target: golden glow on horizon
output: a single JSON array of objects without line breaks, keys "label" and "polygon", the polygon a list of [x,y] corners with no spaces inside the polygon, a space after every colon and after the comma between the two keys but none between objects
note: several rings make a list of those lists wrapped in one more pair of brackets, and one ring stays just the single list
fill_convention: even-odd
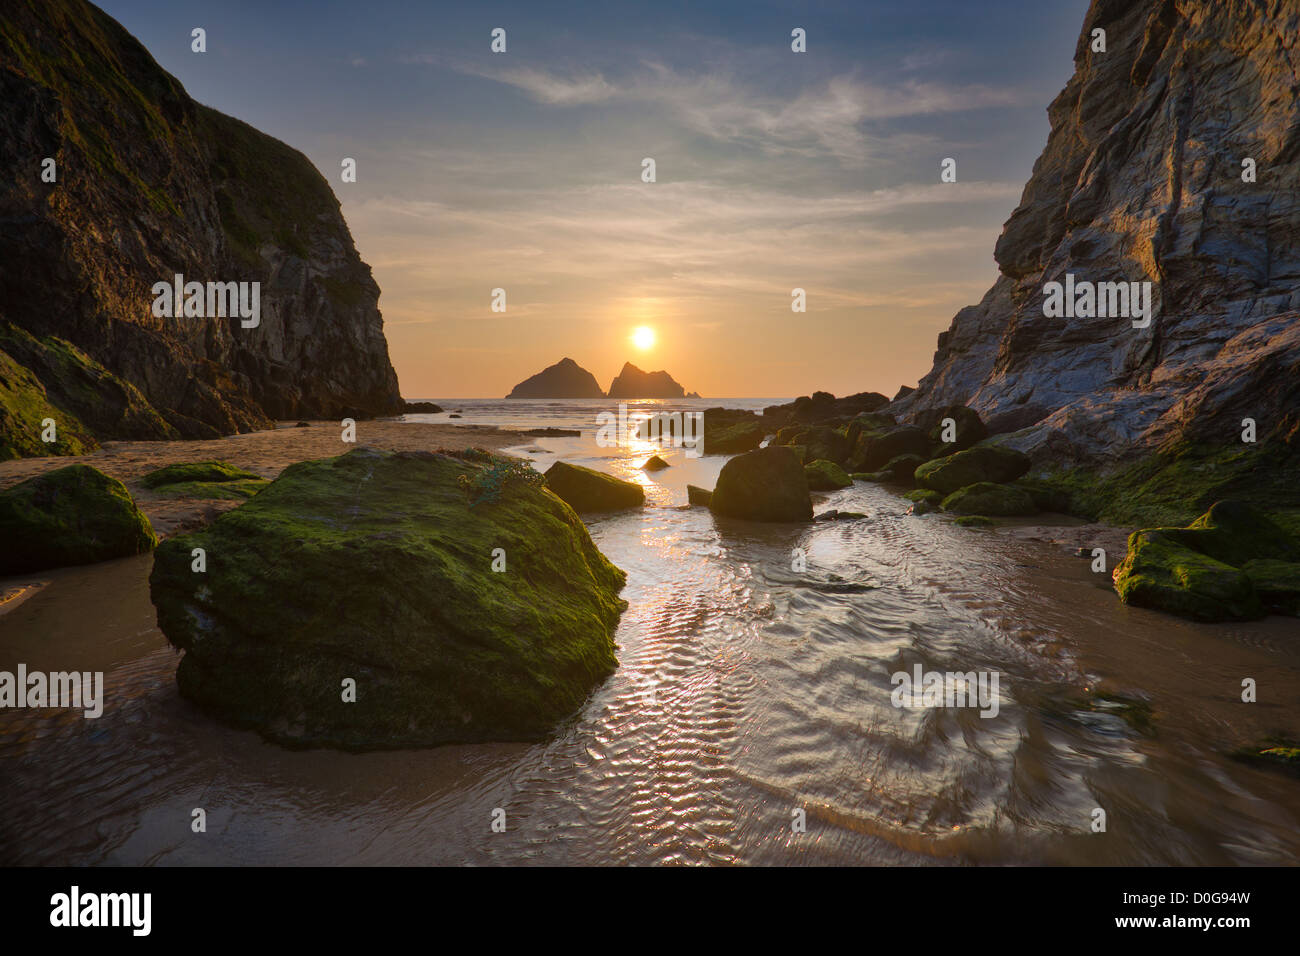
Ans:
[{"label": "golden glow on horizon", "polygon": [[648,350],[655,345],[657,337],[654,329],[647,326],[639,326],[631,333],[630,340],[635,347],[642,351]]}]

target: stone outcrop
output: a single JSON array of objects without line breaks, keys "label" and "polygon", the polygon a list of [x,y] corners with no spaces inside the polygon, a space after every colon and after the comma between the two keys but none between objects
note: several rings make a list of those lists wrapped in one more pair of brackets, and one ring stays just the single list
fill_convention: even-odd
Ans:
[{"label": "stone outcrop", "polygon": [[710,509],[715,515],[769,522],[803,522],[812,520],[813,513],[807,478],[800,458],[789,446],[764,447],[739,455],[728,461],[721,470],[709,502]]},{"label": "stone outcrop", "polygon": [[609,399],[680,398],[685,397],[685,390],[665,371],[645,372],[627,361],[621,371],[611,384],[608,394]]},{"label": "stone outcrop", "polygon": [[[84,0],[45,0],[0,7],[0,166],[9,172],[0,182],[0,295],[5,321],[29,334],[21,357],[1,348],[42,383],[51,403],[93,428],[98,438],[204,438],[268,427],[273,419],[357,417],[396,413],[402,408],[377,305],[379,290],[356,250],[331,187],[304,155],[242,122],[196,103],[117,22]],[[260,322],[244,328],[239,317],[154,317],[152,287],[181,274],[186,282],[260,282]],[[56,369],[69,366],[65,343],[86,359],[83,370],[114,396],[109,420],[92,422],[76,399],[76,381],[60,379]],[[56,181],[42,181],[43,159],[54,158]]]},{"label": "stone outcrop", "polygon": [[[576,710],[617,665],[613,635],[625,603],[617,597],[626,576],[600,553],[575,513],[516,462],[475,451],[460,455],[382,452],[361,448],[338,458],[294,463],[261,493],[199,532],[167,540],[158,550],[150,582],[160,629],[184,653],[176,676],[182,695],[225,722],[252,728],[279,744],[364,750],[427,746],[456,741],[542,739]],[[207,551],[206,572],[191,571],[191,549]]]},{"label": "stone outcrop", "polygon": [[[1005,440],[1043,462],[1091,465],[1185,442],[1228,443],[1238,439],[1244,416],[1257,420],[1260,439],[1295,443],[1300,432],[1300,58],[1295,48],[1300,8],[1285,0],[1093,0],[1075,52],[1075,74],[1050,107],[1051,136],[994,250],[1001,275],[979,304],[962,310],[940,337],[933,367],[914,392],[895,399],[888,411],[906,420],[927,409],[966,404],[981,414],[991,433],[1016,432]],[[1147,328],[1135,328],[1130,317],[1045,318],[1044,283],[1063,280],[1068,272],[1077,280],[1151,282],[1153,317]],[[1090,48],[1094,29],[1105,30],[1106,52]],[[1254,160],[1255,182],[1242,181],[1245,159]]]},{"label": "stone outcrop", "polygon": [[645,498],[644,490],[640,485],[619,479],[599,471],[563,461],[555,461],[545,474],[547,486],[577,512],[593,512],[612,511],[638,507],[644,504]]},{"label": "stone outcrop", "polygon": [[594,376],[568,357],[532,376],[515,386],[506,398],[510,399],[544,399],[599,398],[605,397]]}]

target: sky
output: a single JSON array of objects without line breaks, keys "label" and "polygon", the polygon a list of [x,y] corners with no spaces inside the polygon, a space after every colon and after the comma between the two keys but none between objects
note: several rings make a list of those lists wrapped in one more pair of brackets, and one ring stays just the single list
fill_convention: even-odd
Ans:
[{"label": "sky", "polygon": [[[1047,106],[1068,80],[1088,0],[862,0],[840,3],[431,3],[400,0],[198,2],[194,0],[105,0],[101,4],[199,101],[245,121],[302,151],[332,184],[361,256],[374,269],[393,364],[406,399],[503,396],[518,382],[567,355],[592,372],[604,389],[627,360],[646,370],[664,369],[703,397],[793,396],[821,389],[840,395],[869,390],[891,394],[928,372],[937,337],[960,308],[978,302],[997,276],[993,247],[1048,137]],[[206,29],[207,53],[191,52],[192,28]],[[631,336],[641,326],[654,330],[654,345],[642,349]],[[356,159],[357,182],[340,181],[344,157]],[[956,183],[939,181],[945,158],[956,160]],[[794,288],[805,289],[807,312],[790,311]],[[506,52],[491,52],[493,29],[505,29]],[[806,53],[791,51],[793,29],[805,30]],[[505,289],[505,313],[491,311],[496,288]],[[645,158],[655,160],[655,183],[642,182]]]}]

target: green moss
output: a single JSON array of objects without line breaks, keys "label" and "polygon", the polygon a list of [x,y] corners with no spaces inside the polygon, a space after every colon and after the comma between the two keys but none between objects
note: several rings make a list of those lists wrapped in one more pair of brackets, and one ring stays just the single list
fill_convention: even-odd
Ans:
[{"label": "green moss", "polygon": [[916,502],[924,501],[933,506],[939,506],[944,497],[941,493],[930,489],[918,488],[907,492],[902,496],[909,500]]},{"label": "green moss", "polygon": [[60,420],[69,415],[89,431],[102,438],[156,440],[177,438],[177,433],[148,402],[135,386],[113,373],[69,342],[54,336],[38,337],[14,325],[0,322],[0,346],[39,379],[51,403],[64,412],[64,416],[54,416]]},{"label": "green moss", "polygon": [[1120,526],[1184,526],[1220,499],[1233,498],[1270,511],[1295,511],[1300,503],[1294,476],[1300,472],[1300,458],[1278,443],[1261,445],[1246,444],[1223,446],[1182,444],[1105,472],[1089,469],[1066,470],[1046,477],[1043,483],[1069,496],[1070,513]]},{"label": "green moss", "polygon": [[944,498],[941,504],[943,510],[959,514],[999,516],[1027,515],[1036,513],[1037,508],[1029,494],[1015,486],[986,482],[980,482],[960,489]]},{"label": "green moss", "polygon": [[31,478],[0,493],[0,539],[6,543],[0,551],[0,575],[25,573],[49,568],[90,563],[147,552],[158,543],[148,519],[140,512],[123,484],[87,465],[71,465]]},{"label": "green moss", "polygon": [[942,458],[931,460],[915,468],[915,480],[918,485],[948,494],[970,485],[985,482],[1000,483],[1011,482],[1023,476],[1030,469],[1030,460],[1023,453],[996,445],[979,445]]},{"label": "green moss", "polygon": [[831,461],[820,459],[805,465],[803,470],[810,490],[835,490],[851,486],[853,481],[838,465]]},{"label": "green moss", "polygon": [[140,480],[141,485],[151,489],[170,484],[204,482],[228,482],[238,480],[263,480],[258,474],[235,467],[227,462],[216,460],[172,464],[155,470],[144,475]]},{"label": "green moss", "polygon": [[1257,743],[1236,749],[1229,755],[1237,760],[1263,768],[1278,770],[1300,778],[1300,741],[1287,737],[1276,736],[1267,738]]},{"label": "green moss", "polygon": [[1255,559],[1244,563],[1241,568],[1250,579],[1265,606],[1279,613],[1300,616],[1300,563],[1266,559]]},{"label": "green moss", "polygon": [[257,478],[227,481],[185,481],[166,484],[156,489],[155,493],[162,497],[226,500],[245,500],[254,496],[271,483],[267,479]]},{"label": "green moss", "polygon": [[1134,532],[1129,539],[1127,555],[1113,573],[1114,584],[1121,600],[1129,604],[1157,609],[1189,618],[1211,621],[1258,618],[1263,612],[1257,594],[1248,576],[1240,570],[1197,551],[1187,544],[1183,529],[1161,528]]},{"label": "green moss", "polygon": [[[469,509],[457,477],[486,467],[475,461],[431,453],[387,453],[362,448],[341,457],[292,465],[248,503],[224,514],[201,532],[165,541],[157,553],[150,585],[161,629],[184,653],[177,676],[182,694],[215,715],[289,745],[325,745],[357,750],[431,745],[453,741],[541,739],[577,708],[616,665],[613,633],[625,604],[617,596],[626,576],[598,551],[576,513],[548,490],[517,481],[504,486],[500,498]],[[357,702],[341,703],[341,681],[350,677],[357,682]],[[192,547],[206,549],[207,571],[190,570]],[[505,570],[493,570],[498,553]]]},{"label": "green moss", "polygon": [[969,528],[975,528],[992,526],[996,523],[990,518],[980,515],[965,515],[955,519],[954,523],[959,526]]},{"label": "green moss", "polygon": [[[84,455],[98,446],[87,427],[72,413],[61,410],[52,404],[42,383],[32,371],[20,364],[5,351],[0,351],[0,460],[53,455]],[[55,422],[55,442],[47,443],[42,440],[45,429],[43,423],[48,418]]]}]

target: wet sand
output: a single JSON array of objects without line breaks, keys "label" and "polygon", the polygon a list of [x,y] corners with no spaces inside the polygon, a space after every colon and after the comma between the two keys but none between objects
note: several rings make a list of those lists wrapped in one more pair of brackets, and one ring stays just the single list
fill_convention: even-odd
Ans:
[{"label": "wet sand", "polygon": [[[273,429],[209,440],[175,441],[109,441],[92,454],[81,456],[53,456],[0,462],[0,490],[28,478],[72,464],[88,464],[125,483],[142,511],[147,515],[160,539],[207,523],[221,513],[244,503],[240,500],[189,498],[157,493],[141,486],[138,479],[155,469],[171,464],[219,459],[272,480],[287,466],[296,462],[336,456],[362,446],[398,451],[476,448],[496,450],[525,443],[528,439],[516,432],[483,425],[454,426],[387,419],[356,422],[356,444],[343,443],[338,421],[315,421],[302,428],[286,421]],[[0,614],[6,601],[0,593]]]}]

